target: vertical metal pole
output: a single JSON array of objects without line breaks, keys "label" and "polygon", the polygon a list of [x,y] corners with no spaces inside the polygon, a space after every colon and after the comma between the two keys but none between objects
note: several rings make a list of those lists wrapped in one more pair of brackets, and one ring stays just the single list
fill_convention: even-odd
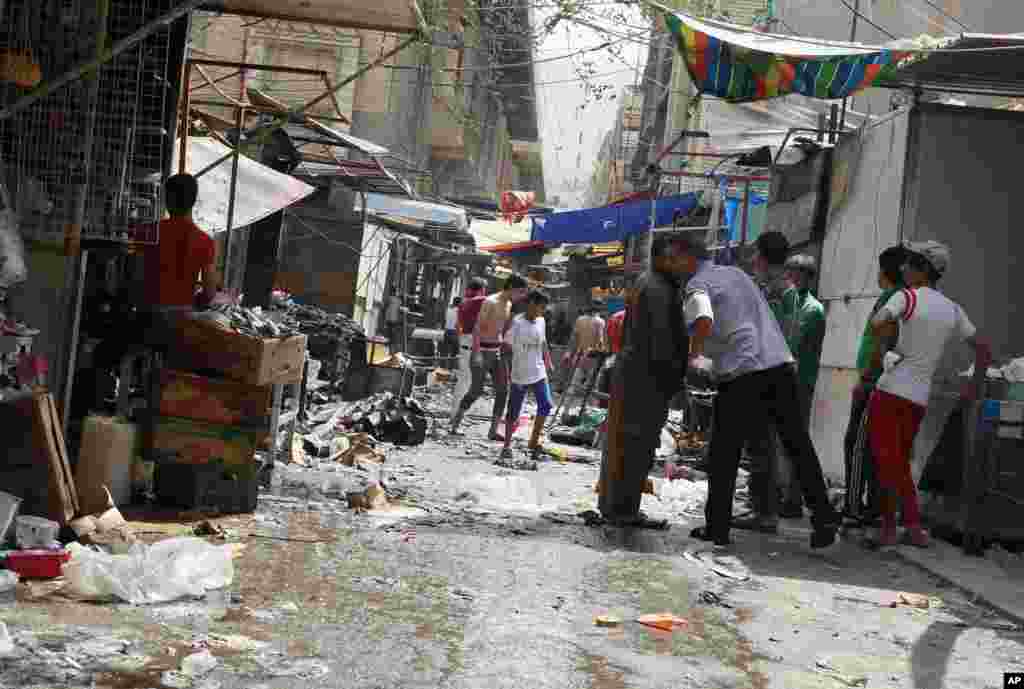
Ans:
[{"label": "vertical metal pole", "polygon": [[69,423],[75,370],[77,365],[77,359],[85,281],[87,272],[86,268],[87,264],[89,251],[82,251],[76,264],[77,271],[74,295],[69,347],[67,356],[65,380],[62,398],[62,433],[66,438]]},{"label": "vertical metal pole", "polygon": [[228,211],[226,225],[224,260],[224,282],[226,290],[232,289],[233,270],[231,264],[231,234],[233,229],[237,187],[238,170],[240,159],[240,151],[242,144],[242,131],[244,123],[245,111],[244,107],[238,107],[236,117],[236,140],[232,158],[232,169],[229,190]]},{"label": "vertical metal pole", "polygon": [[[856,33],[859,15],[860,0],[853,0],[854,2],[850,36],[850,42],[854,42],[856,37]],[[845,127],[845,121],[847,109],[848,98],[844,97],[842,101],[842,112],[839,123],[839,130],[843,131]]]},{"label": "vertical metal pole", "polygon": [[186,57],[183,75],[181,97],[181,124],[179,158],[179,174],[184,174],[187,170],[186,162],[187,148],[190,126],[190,111],[191,91],[190,87],[191,79],[191,70],[192,66],[191,59]]},{"label": "vertical metal pole", "polygon": [[[66,335],[67,350],[64,356],[64,367],[61,373],[61,392],[62,432],[67,435],[77,352],[81,309],[85,275],[84,262],[87,258],[87,253],[81,251],[81,235],[85,223],[91,183],[92,163],[100,82],[99,67],[83,76],[87,86],[84,102],[85,120],[81,152],[81,167],[76,184],[71,187],[72,207],[72,219],[65,232],[65,280],[64,289],[68,328]],[[95,51],[98,58],[105,53],[108,35],[109,0],[97,0],[96,7],[97,30]]]},{"label": "vertical metal pole", "polygon": [[747,245],[748,235],[749,211],[750,202],[751,181],[748,179],[745,184],[742,219],[741,243],[741,247]]}]

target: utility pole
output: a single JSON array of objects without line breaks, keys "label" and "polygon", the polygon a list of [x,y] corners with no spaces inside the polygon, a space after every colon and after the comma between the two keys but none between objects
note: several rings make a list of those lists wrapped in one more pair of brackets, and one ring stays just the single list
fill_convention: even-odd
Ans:
[{"label": "utility pole", "polygon": [[[853,10],[850,35],[850,41],[851,43],[855,41],[859,15],[860,0],[853,0]],[[845,130],[845,120],[847,108],[848,98],[844,96],[842,103],[841,113],[838,130],[841,132]]]}]

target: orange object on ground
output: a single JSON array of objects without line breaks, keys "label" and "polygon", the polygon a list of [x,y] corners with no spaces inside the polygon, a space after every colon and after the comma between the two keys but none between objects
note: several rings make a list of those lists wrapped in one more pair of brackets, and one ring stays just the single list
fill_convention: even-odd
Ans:
[{"label": "orange object on ground", "polygon": [[640,616],[636,621],[643,625],[665,631],[672,631],[682,628],[688,628],[688,622],[685,618],[680,618],[670,613],[659,613]]}]

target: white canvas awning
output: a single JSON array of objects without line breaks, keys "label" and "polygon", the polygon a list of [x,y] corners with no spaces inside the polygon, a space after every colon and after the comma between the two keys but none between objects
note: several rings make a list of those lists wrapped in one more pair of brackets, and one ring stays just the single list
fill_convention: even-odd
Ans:
[{"label": "white canvas awning", "polygon": [[[424,226],[443,227],[465,232],[469,224],[468,216],[465,210],[459,207],[375,193],[366,193],[367,215],[388,219],[392,218],[397,220],[416,223]],[[359,213],[362,209],[362,198],[357,194],[355,201],[355,210]]]},{"label": "white canvas awning", "polygon": [[474,237],[478,246],[485,250],[490,246],[498,246],[529,242],[531,238],[531,223],[529,219],[525,219],[521,222],[515,224],[506,222],[502,220],[489,220],[473,219],[470,224],[469,231]]},{"label": "white canvas awning", "polygon": [[[276,171],[242,155],[239,160],[232,228],[238,228],[252,224],[312,194],[315,188],[290,176]],[[232,164],[232,158],[228,158],[198,178],[199,194],[193,218],[198,226],[212,234],[226,231]],[[189,137],[185,171],[195,174],[229,153],[231,149],[212,138]],[[177,173],[180,145],[176,145],[172,172]]]}]

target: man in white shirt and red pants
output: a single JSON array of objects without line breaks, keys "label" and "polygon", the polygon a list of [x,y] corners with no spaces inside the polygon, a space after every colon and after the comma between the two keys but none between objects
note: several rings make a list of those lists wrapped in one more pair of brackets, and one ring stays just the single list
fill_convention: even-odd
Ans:
[{"label": "man in white shirt and red pants", "polygon": [[868,406],[870,442],[878,470],[882,523],[878,544],[882,546],[896,545],[899,541],[896,519],[898,504],[902,498],[906,543],[921,547],[929,546],[928,536],[922,528],[920,511],[911,470],[911,454],[915,438],[925,414],[931,391],[932,380],[947,345],[954,341],[965,342],[975,350],[975,375],[963,392],[963,400],[975,400],[991,360],[991,347],[977,335],[977,331],[962,308],[934,288],[949,267],[949,249],[936,241],[902,243],[908,254],[903,271],[907,288],[896,292],[871,320],[877,335],[889,337],[899,330],[897,347],[883,357],[876,351],[874,366],[883,366],[885,370],[878,382]]}]

